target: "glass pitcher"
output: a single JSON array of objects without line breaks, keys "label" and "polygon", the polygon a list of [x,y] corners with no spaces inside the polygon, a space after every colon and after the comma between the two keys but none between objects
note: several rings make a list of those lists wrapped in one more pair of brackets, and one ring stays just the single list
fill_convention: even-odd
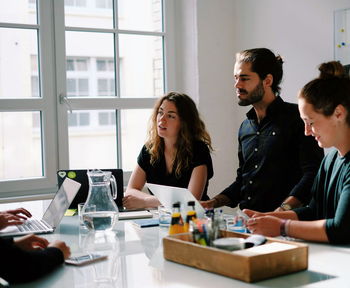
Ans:
[{"label": "glass pitcher", "polygon": [[[83,217],[83,221],[86,227],[90,230],[103,231],[108,230],[112,230],[115,226],[118,220],[119,214],[118,208],[114,201],[116,198],[116,182],[114,177],[110,171],[103,171],[95,169],[87,172],[88,177],[89,181],[89,193],[82,212]],[[87,209],[92,206],[95,207],[93,211]],[[112,186],[112,194],[110,188]]]}]

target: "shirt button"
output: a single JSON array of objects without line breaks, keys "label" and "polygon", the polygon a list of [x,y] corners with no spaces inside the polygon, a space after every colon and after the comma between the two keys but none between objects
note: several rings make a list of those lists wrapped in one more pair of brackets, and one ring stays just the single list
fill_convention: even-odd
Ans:
[{"label": "shirt button", "polygon": [[255,134],[260,135],[260,132],[259,131]]},{"label": "shirt button", "polygon": [[255,165],[255,168],[258,168],[258,165]]},{"label": "shirt button", "polygon": [[273,137],[276,133],[274,132],[272,132]]},{"label": "shirt button", "polygon": [[253,180],[252,182],[250,179],[249,184],[253,184]]},{"label": "shirt button", "polygon": [[246,199],[251,200],[251,197],[250,196]]},{"label": "shirt button", "polygon": [[258,148],[253,149],[255,150],[256,153],[258,150]]}]

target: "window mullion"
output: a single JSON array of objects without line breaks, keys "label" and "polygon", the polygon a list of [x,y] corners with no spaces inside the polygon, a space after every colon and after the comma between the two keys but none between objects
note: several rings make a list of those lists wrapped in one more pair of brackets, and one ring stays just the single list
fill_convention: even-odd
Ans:
[{"label": "window mullion", "polygon": [[[121,97],[120,82],[120,72],[119,49],[119,35],[118,30],[119,32],[118,19],[118,1],[114,0],[114,26],[116,33],[114,33],[114,38],[115,60],[115,85],[116,95],[119,99]],[[116,115],[115,113],[116,121],[116,130],[117,128],[116,134],[117,140],[116,138],[117,160],[117,166],[121,168],[123,167],[122,164],[122,150],[121,127],[121,111],[120,109],[116,109]]]},{"label": "window mullion", "polygon": [[82,97],[77,97],[75,98],[69,98],[70,107],[74,110],[97,110],[102,109],[100,110],[109,109],[152,109],[156,100],[155,98],[125,98],[103,97],[93,97],[95,98],[89,97],[84,98]]},{"label": "window mullion", "polygon": [[53,1],[39,1],[39,22],[40,26],[39,35],[40,72],[41,84],[41,95],[44,103],[44,107],[42,115],[43,155],[43,164],[44,174],[49,180],[51,187],[55,187],[57,179],[55,173],[58,164],[57,149],[57,124],[56,103],[54,95],[55,95],[55,83],[53,77],[55,73],[54,69],[55,65],[54,56],[54,37],[53,39],[54,24],[50,14],[53,12]]},{"label": "window mullion", "polygon": [[164,85],[165,91],[173,91],[177,90],[177,84],[175,76],[176,74],[176,55],[175,51],[176,47],[175,34],[175,24],[174,26],[175,21],[173,12],[175,8],[174,7],[175,3],[172,1],[163,1],[163,15],[164,35],[163,40],[164,46],[163,44],[164,58]]},{"label": "window mullion", "polygon": [[59,96],[63,97],[67,96],[66,81],[66,59],[65,36],[65,22],[64,5],[64,1],[56,1],[52,0],[54,4],[54,10],[55,46],[55,57],[56,61],[55,65],[56,71],[55,70],[56,82],[56,93],[55,97],[57,105],[57,121],[58,125],[57,129],[58,133],[58,169],[68,169],[69,167],[68,121],[67,113],[69,107],[63,102],[59,101]]}]

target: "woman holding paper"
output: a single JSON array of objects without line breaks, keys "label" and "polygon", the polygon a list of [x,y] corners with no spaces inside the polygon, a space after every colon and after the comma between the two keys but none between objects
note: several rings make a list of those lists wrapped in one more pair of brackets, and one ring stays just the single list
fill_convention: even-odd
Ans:
[{"label": "woman holding paper", "polygon": [[315,179],[312,191],[313,196],[308,206],[284,212],[259,213],[248,209],[243,211],[252,218],[247,221],[247,226],[252,233],[263,234],[269,236],[286,236],[313,241],[336,243],[350,243],[350,120],[350,79],[343,73],[338,73],[341,66],[338,62],[328,62],[320,66],[320,77],[306,84],[299,93],[298,102],[300,114],[305,124],[305,135],[313,135],[321,148],[336,147],[325,156]]},{"label": "woman holding paper", "polygon": [[141,191],[146,182],[177,187],[188,188],[198,200],[208,200],[207,191],[208,185],[208,181],[213,175],[213,171],[212,162],[210,154],[212,150],[211,143],[211,138],[206,130],[204,122],[200,118],[199,113],[193,100],[185,94],[174,92],[170,92],[158,100],[154,108],[150,121],[150,125],[148,133],[148,138],[139,155],[137,160],[137,164],[130,178],[123,202],[124,207],[131,209],[156,207],[160,204],[156,197]]}]

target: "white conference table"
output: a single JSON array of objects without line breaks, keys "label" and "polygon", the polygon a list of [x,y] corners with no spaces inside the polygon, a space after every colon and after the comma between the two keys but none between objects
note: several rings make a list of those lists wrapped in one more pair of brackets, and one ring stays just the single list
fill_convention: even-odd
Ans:
[{"label": "white conference table", "polygon": [[72,254],[77,254],[85,252],[94,252],[108,255],[108,260],[80,267],[63,265],[48,275],[36,281],[25,284],[13,285],[11,287],[99,287],[137,288],[142,287],[172,287],[176,288],[189,287],[274,287],[278,288],[311,287],[350,287],[350,246],[334,246],[326,244],[309,243],[309,265],[308,270],[253,283],[248,283],[165,260],[163,259],[162,238],[167,235],[167,228],[158,227],[140,228],[132,224],[132,220],[119,221],[115,232],[105,233],[90,233],[78,226],[78,216],[64,217],[55,233],[42,235],[50,241],[57,239],[63,240],[70,245]]}]

